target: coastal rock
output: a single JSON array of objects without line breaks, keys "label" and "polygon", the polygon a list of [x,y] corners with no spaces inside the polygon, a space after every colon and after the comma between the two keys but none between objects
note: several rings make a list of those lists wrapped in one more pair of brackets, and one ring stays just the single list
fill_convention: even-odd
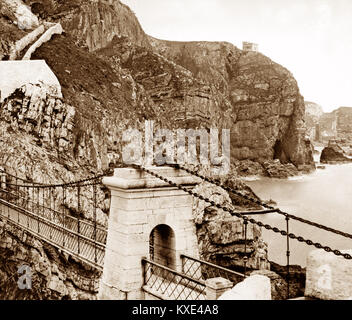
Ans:
[{"label": "coastal rock", "polygon": [[147,37],[134,14],[130,8],[118,0],[91,1],[81,0],[67,0],[63,1],[57,0],[26,0],[26,3],[31,7],[33,12],[43,19],[61,22],[63,29],[71,35],[75,40],[76,44],[87,48],[90,52],[105,47],[112,40],[115,35],[128,37],[136,44],[146,47],[150,46]]},{"label": "coastal rock", "polygon": [[[245,247],[245,228],[242,220],[201,200],[195,199],[193,210],[194,218],[197,228],[197,235],[200,255],[202,259],[232,269],[243,271],[244,265],[244,256],[248,259],[246,265],[247,269],[269,269],[269,264],[267,258],[267,246],[261,238],[261,229],[254,224],[248,224],[247,229],[247,243]],[[194,191],[220,204],[234,208],[232,200],[226,191],[219,187],[215,187],[207,183],[204,183],[197,186]]]},{"label": "coastal rock", "polygon": [[291,162],[296,166],[304,164],[312,164],[313,161],[310,142],[305,139],[305,125],[303,120],[305,109],[304,102],[299,92],[297,84],[291,73],[262,54],[253,52],[244,52],[229,43],[221,42],[181,42],[165,41],[149,37],[154,50],[161,55],[192,72],[194,78],[209,85],[211,95],[200,95],[208,98],[208,102],[200,107],[192,106],[191,100],[188,104],[189,113],[196,111],[203,115],[202,123],[206,121],[213,125],[231,129],[231,159],[243,160],[248,159],[258,162],[277,159],[284,163]]},{"label": "coastal rock", "polygon": [[263,176],[265,175],[265,171],[262,165],[259,163],[252,160],[233,160],[233,167],[238,176]]},{"label": "coastal rock", "polygon": [[292,164],[281,164],[281,163],[277,158],[276,160],[270,161],[264,161],[263,165],[265,172],[269,177],[274,178],[287,178],[292,176],[296,176],[298,173],[298,169]]},{"label": "coastal rock", "polygon": [[328,146],[324,148],[321,154],[320,161],[322,163],[342,163],[351,162],[352,160],[346,156],[345,157],[344,151],[336,142],[335,140],[330,140]]},{"label": "coastal rock", "polygon": [[[271,284],[271,291],[273,300],[283,300],[287,299],[288,294],[287,277],[287,266],[281,266],[273,262],[270,262],[270,270],[257,270],[252,272],[251,275],[258,274],[266,276],[270,278]],[[291,265],[289,275],[289,297],[292,298],[303,297],[304,295],[306,275],[306,269],[296,265]]]}]

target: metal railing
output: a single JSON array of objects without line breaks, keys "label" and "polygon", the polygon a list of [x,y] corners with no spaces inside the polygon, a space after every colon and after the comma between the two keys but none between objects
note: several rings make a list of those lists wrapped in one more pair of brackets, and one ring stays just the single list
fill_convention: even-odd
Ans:
[{"label": "metal railing", "polygon": [[97,243],[92,239],[51,221],[39,215],[33,213],[1,199],[0,200],[0,215],[10,223],[30,233],[36,237],[45,241],[67,253],[78,258],[88,264],[100,270],[102,270],[105,252],[105,244]]},{"label": "metal railing", "polygon": [[194,257],[183,254],[181,254],[182,268],[182,272],[186,275],[192,278],[201,282],[205,283],[205,280],[212,278],[221,277],[227,279],[233,283],[234,285],[241,281],[246,277],[245,274],[240,273],[203,260],[198,259]]},{"label": "metal railing", "polygon": [[[96,185],[101,183],[99,180],[89,181],[84,180],[72,183],[57,185],[45,185],[27,181],[1,171],[2,172],[0,184],[0,214],[7,222],[24,230],[30,233],[37,238],[41,239],[67,253],[92,266],[99,270],[102,270],[105,252],[105,245],[107,237],[107,229],[97,223],[97,190]],[[83,187],[85,192],[91,199],[85,198],[84,209],[82,205],[82,193]],[[69,187],[72,192],[69,199],[66,192]],[[83,217],[88,213],[92,216],[90,220]],[[73,194],[77,195],[76,199],[72,200]],[[67,204],[70,199],[70,205]],[[76,215],[74,217],[71,212]]]},{"label": "metal railing", "polygon": [[162,265],[145,258],[142,261],[144,276],[144,285],[157,294],[164,297],[164,299],[177,300],[206,300],[204,281],[200,281]]}]

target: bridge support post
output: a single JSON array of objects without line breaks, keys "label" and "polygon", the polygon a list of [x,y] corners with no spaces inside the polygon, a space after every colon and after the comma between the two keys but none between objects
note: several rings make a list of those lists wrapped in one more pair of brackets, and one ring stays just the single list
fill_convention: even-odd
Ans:
[{"label": "bridge support post", "polygon": [[[305,296],[309,298],[324,300],[352,300],[352,261],[348,260],[341,256],[337,256],[332,252],[327,252],[322,249],[312,250],[309,254],[307,259],[306,276]],[[344,250],[341,252],[345,253],[352,254],[352,250]]]},{"label": "bridge support post", "polygon": [[217,300],[220,296],[233,287],[233,283],[227,279],[220,277],[216,277],[218,278],[212,278],[208,279],[205,281],[206,289],[206,300]]},{"label": "bridge support post", "polygon": [[[114,177],[105,177],[102,182],[111,190],[111,202],[108,226],[108,232],[103,272],[98,297],[100,299],[122,299],[133,300],[144,299],[143,287],[144,279],[142,264],[142,257],[148,257],[150,252],[149,243],[150,236],[155,227],[167,225],[173,232],[170,242],[175,246],[171,248],[159,248],[156,252],[166,252],[164,261],[172,260],[177,271],[182,271],[181,253],[199,256],[195,225],[192,214],[193,199],[190,195],[140,170],[129,168],[115,169]],[[179,184],[191,188],[201,180],[187,174],[183,171],[168,167],[150,167],[149,169]],[[160,241],[156,241],[160,246]]]}]

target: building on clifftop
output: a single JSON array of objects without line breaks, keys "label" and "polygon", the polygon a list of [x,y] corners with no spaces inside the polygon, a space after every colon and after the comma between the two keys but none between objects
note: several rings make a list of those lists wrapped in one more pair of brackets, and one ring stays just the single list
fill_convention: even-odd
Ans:
[{"label": "building on clifftop", "polygon": [[242,50],[245,51],[249,51],[258,52],[258,44],[243,41],[242,44]]}]

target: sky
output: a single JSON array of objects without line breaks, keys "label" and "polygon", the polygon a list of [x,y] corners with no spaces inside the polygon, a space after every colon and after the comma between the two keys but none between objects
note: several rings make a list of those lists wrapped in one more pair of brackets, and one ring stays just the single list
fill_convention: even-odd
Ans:
[{"label": "sky", "polygon": [[259,44],[259,51],[291,71],[298,83],[300,90],[306,101],[316,102],[322,106],[325,112],[329,112],[341,106],[352,106],[352,0],[121,0],[133,10],[146,33],[160,39],[179,41],[227,41],[242,49],[242,41],[249,41]]}]

